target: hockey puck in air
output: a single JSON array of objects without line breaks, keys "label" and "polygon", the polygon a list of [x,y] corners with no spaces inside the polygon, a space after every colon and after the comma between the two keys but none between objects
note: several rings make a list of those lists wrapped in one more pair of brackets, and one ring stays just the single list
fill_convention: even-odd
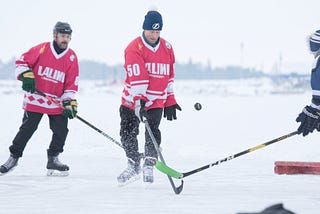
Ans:
[{"label": "hockey puck in air", "polygon": [[194,108],[199,111],[200,110],[202,109],[202,105],[201,104],[197,102],[196,104],[195,102]]}]

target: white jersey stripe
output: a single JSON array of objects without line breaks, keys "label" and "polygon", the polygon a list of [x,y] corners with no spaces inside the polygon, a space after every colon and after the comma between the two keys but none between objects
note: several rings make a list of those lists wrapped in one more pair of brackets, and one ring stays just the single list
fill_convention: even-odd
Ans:
[{"label": "white jersey stripe", "polygon": [[312,90],[312,95],[319,96],[320,96],[320,90]]}]

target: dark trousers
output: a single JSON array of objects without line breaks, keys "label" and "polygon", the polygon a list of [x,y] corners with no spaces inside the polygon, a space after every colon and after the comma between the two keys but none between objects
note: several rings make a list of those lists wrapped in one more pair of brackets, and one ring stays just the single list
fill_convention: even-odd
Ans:
[{"label": "dark trousers", "polygon": [[[137,137],[139,133],[139,126],[140,122],[138,118],[135,114],[133,110],[124,106],[120,106],[120,116],[121,120],[120,125],[120,131],[121,141],[123,145],[127,157],[137,163],[140,159],[139,156],[138,141]],[[161,133],[159,127],[162,115],[163,109],[161,108],[155,108],[147,111],[147,119],[151,130],[156,140],[159,146],[161,142]],[[157,158],[157,152],[153,144],[149,133],[145,129],[145,157],[152,157]]]},{"label": "dark trousers", "polygon": [[[25,111],[24,114],[21,126],[13,141],[13,144],[9,148],[11,154],[17,157],[22,157],[25,147],[27,143],[37,129],[43,115],[44,114],[40,113]],[[49,156],[55,156],[62,152],[68,132],[68,118],[61,115],[48,115],[50,128],[53,133],[51,142],[48,151],[47,151]]]}]

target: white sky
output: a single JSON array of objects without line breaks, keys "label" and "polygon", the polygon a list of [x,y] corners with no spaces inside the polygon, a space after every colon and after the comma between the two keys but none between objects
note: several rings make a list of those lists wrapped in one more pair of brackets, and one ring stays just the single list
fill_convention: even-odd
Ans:
[{"label": "white sky", "polygon": [[150,7],[156,5],[163,17],[164,25],[161,36],[172,43],[178,62],[187,62],[191,59],[195,62],[210,63],[212,67],[231,65],[240,65],[262,69],[267,72],[275,72],[274,66],[277,61],[281,72],[293,71],[308,72],[312,62],[312,57],[309,53],[306,44],[306,37],[316,30],[320,29],[320,0],[301,1],[295,0],[223,0],[186,0],[182,1],[164,0],[140,0],[134,1],[117,0],[113,1],[93,0],[88,1],[64,0],[45,1],[37,0],[11,0],[1,2],[0,25],[1,30],[0,49],[0,60],[5,62],[39,43],[52,40],[52,28],[57,21],[66,21],[70,23],[74,31],[70,47],[75,50],[80,59],[88,59],[106,63],[111,65],[123,63],[123,50],[132,39],[141,34],[144,16]]}]

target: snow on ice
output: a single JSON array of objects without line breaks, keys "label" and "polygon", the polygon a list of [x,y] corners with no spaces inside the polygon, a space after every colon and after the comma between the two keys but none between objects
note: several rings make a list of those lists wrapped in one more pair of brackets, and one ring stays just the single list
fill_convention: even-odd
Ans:
[{"label": "snow on ice", "polygon": [[[288,161],[320,161],[319,132],[313,133],[306,137],[295,136],[201,172],[186,178],[183,192],[179,195],[174,194],[166,176],[159,171],[155,171],[155,183],[146,188],[141,180],[121,188],[117,186],[116,177],[126,166],[125,155],[121,148],[78,120],[70,120],[69,133],[64,152],[61,156],[61,160],[70,165],[70,176],[61,178],[46,177],[46,150],[52,137],[48,124],[48,119],[44,117],[37,131],[29,142],[17,168],[8,175],[0,177],[0,213],[128,213],[132,214],[151,213],[205,213],[234,214],[238,212],[257,212],[272,204],[283,203],[286,208],[297,213],[311,214],[320,212],[320,175],[277,175],[273,173],[274,162],[279,160]],[[183,110],[178,113],[178,120],[173,122],[161,121],[163,155],[168,165],[182,172],[188,171],[218,160],[291,132],[297,129],[296,117],[305,105],[310,103],[311,90],[297,90],[292,93],[284,93],[287,89],[277,87],[267,79],[252,79],[250,80],[216,81],[177,81],[175,86],[177,99]],[[102,81],[80,82],[80,90],[78,95],[79,115],[114,138],[119,140],[119,108],[122,84],[106,84]],[[23,95],[18,81],[0,81],[1,110],[0,161],[5,162],[9,155],[8,149],[21,123],[23,111],[21,109]],[[193,106],[196,101],[202,103],[202,111],[196,111]],[[140,135],[140,149],[142,150],[143,134]],[[141,124],[141,133],[144,131]]]}]

